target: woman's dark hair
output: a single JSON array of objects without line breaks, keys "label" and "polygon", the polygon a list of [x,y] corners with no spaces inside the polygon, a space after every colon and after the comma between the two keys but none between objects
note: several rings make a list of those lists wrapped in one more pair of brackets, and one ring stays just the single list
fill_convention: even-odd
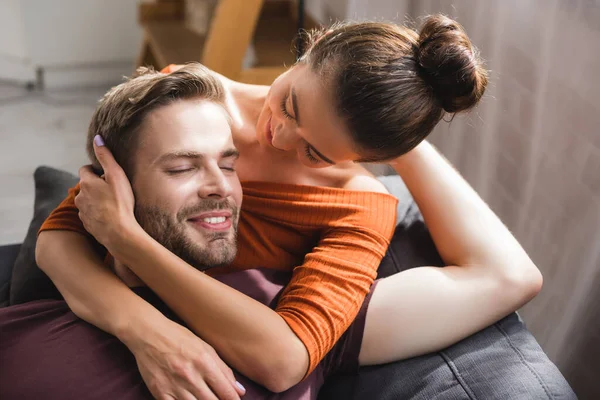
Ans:
[{"label": "woman's dark hair", "polygon": [[299,61],[310,66],[312,70],[323,77],[331,89],[338,113],[344,119],[357,147],[357,152],[363,155],[361,161],[383,161],[395,158],[411,150],[430,134],[433,129],[446,113],[456,113],[470,109],[476,105],[484,93],[488,80],[483,64],[461,25],[449,18],[441,15],[434,15],[426,18],[419,33],[409,28],[391,24],[375,22],[340,24],[308,34],[307,51]]}]

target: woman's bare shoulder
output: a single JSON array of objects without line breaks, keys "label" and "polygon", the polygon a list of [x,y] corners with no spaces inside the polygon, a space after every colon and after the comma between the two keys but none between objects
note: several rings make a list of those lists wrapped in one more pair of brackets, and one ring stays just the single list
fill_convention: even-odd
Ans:
[{"label": "woman's bare shoulder", "polygon": [[385,186],[372,174],[369,171],[359,164],[351,164],[344,168],[340,168],[338,171],[339,173],[337,186],[343,189],[349,190],[362,191],[381,193],[389,193]]},{"label": "woman's bare shoulder", "polygon": [[344,185],[343,188],[348,190],[365,191],[380,193],[390,193],[387,189],[381,182],[371,175],[356,175],[349,178]]}]

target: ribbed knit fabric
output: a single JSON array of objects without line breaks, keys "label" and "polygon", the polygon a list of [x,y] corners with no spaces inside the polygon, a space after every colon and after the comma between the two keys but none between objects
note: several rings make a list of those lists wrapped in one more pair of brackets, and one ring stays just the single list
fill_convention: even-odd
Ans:
[{"label": "ribbed knit fabric", "polygon": [[[353,321],[376,276],[376,271],[387,249],[395,227],[397,199],[387,194],[308,186],[262,182],[243,182],[243,202],[238,230],[238,254],[232,265],[208,270],[210,275],[260,267],[283,270],[293,270],[293,277],[281,296],[276,309],[307,348],[310,358],[309,372],[313,370]],[[79,219],[74,199],[79,190],[77,185],[45,222],[40,230],[68,230],[88,235]]]}]

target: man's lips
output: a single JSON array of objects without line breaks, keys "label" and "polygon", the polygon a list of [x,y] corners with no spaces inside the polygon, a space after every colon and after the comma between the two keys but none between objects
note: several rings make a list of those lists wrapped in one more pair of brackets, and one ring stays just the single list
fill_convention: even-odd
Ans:
[{"label": "man's lips", "polygon": [[219,211],[207,212],[188,218],[188,221],[195,226],[200,227],[204,229],[215,231],[222,231],[230,229],[232,225],[231,217],[232,215],[231,211]]},{"label": "man's lips", "polygon": [[215,217],[225,217],[230,218],[232,214],[232,211],[228,210],[216,210],[214,211],[204,212],[194,216],[193,216],[188,219],[199,219]]}]

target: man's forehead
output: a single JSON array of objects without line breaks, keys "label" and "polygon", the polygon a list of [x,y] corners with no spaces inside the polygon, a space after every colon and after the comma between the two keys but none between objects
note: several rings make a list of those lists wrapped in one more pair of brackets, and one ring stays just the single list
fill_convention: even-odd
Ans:
[{"label": "man's forehead", "polygon": [[218,123],[224,125],[230,126],[230,116],[224,107],[218,103],[204,99],[187,99],[177,100],[165,105],[163,105],[149,112],[144,119],[144,124],[149,125],[178,125],[189,123],[199,123],[200,126],[204,125]]},{"label": "man's forehead", "polygon": [[219,105],[205,101],[201,102],[195,101],[182,101],[158,109],[150,115],[140,132],[140,148],[150,159],[156,159],[170,153],[184,155],[188,153],[193,153],[197,156],[216,156],[225,151],[234,148],[230,125],[225,113]]}]

